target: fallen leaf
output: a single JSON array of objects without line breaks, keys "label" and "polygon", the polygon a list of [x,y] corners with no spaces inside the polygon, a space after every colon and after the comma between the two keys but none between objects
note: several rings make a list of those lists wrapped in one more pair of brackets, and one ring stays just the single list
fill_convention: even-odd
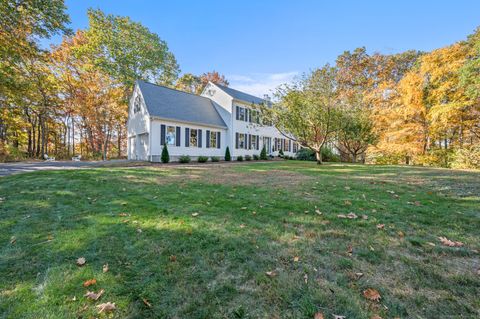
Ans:
[{"label": "fallen leaf", "polygon": [[372,319],[381,319],[383,318],[378,315],[375,315],[370,318]]},{"label": "fallen leaf", "polygon": [[129,215],[126,213],[119,213],[118,216],[123,217],[125,217]]},{"label": "fallen leaf", "polygon": [[177,261],[177,257],[175,255],[171,255],[169,258],[170,261],[172,262],[176,262]]},{"label": "fallen leaf", "polygon": [[293,260],[295,261],[293,262],[298,262],[299,261],[299,257],[297,256],[295,256]]},{"label": "fallen leaf", "polygon": [[431,242],[427,242],[427,244],[433,247],[437,246],[436,245],[436,244]]},{"label": "fallen leaf", "polygon": [[347,216],[343,214],[340,214],[336,216],[339,218],[347,218]]},{"label": "fallen leaf", "polygon": [[104,294],[104,289],[102,289],[97,293],[89,291],[87,291],[87,292],[84,296],[88,298],[89,299],[96,301]]},{"label": "fallen leaf", "polygon": [[88,287],[97,283],[96,279],[91,279],[89,280],[88,280],[83,283],[83,287]]},{"label": "fallen leaf", "polygon": [[77,259],[76,264],[79,266],[84,266],[86,262],[86,259],[83,257],[81,257]]},{"label": "fallen leaf", "polygon": [[105,273],[109,271],[109,267],[108,263],[106,264],[104,264],[103,267],[103,273]]},{"label": "fallen leaf", "polygon": [[137,229],[137,233],[142,233],[142,229],[138,228]]},{"label": "fallen leaf", "polygon": [[241,207],[241,210],[246,210],[248,208],[246,207]]},{"label": "fallen leaf", "polygon": [[144,298],[142,298],[143,303],[148,307],[151,308],[152,306],[150,302],[148,302],[148,300]]},{"label": "fallen leaf", "polygon": [[346,317],[345,316],[337,315],[333,314],[334,319],[346,319]]},{"label": "fallen leaf", "polygon": [[268,271],[265,273],[268,277],[272,278],[276,276],[278,274],[274,271]]},{"label": "fallen leaf", "polygon": [[347,218],[351,219],[355,219],[359,217],[354,213],[350,212],[347,216]]},{"label": "fallen leaf", "polygon": [[106,312],[110,312],[116,309],[115,303],[107,302],[108,303],[103,303],[99,305],[96,306],[99,311],[98,311],[99,313]]},{"label": "fallen leaf", "polygon": [[308,274],[304,274],[304,280],[305,284],[308,284]]},{"label": "fallen leaf", "polygon": [[244,228],[247,226],[244,224],[240,224],[239,226],[240,228]]},{"label": "fallen leaf", "polygon": [[362,277],[363,275],[364,274],[360,272],[356,272],[358,273],[355,273],[355,275],[357,278],[358,279]]},{"label": "fallen leaf", "polygon": [[376,225],[377,229],[384,229],[385,225],[386,224],[378,224]]},{"label": "fallen leaf", "polygon": [[320,210],[316,209],[315,211],[318,215],[322,215],[322,212]]},{"label": "fallen leaf", "polygon": [[363,293],[364,297],[369,300],[373,301],[377,301],[378,302],[381,298],[381,297],[378,291],[372,288],[369,288],[363,291]]},{"label": "fallen leaf", "polygon": [[376,209],[372,209],[372,213],[376,213],[378,211]]},{"label": "fallen leaf", "polygon": [[419,201],[415,201],[414,204],[416,206],[421,206],[421,203]]},{"label": "fallen leaf", "polygon": [[318,312],[314,314],[314,319],[324,319],[324,317],[323,313]]},{"label": "fallen leaf", "polygon": [[10,244],[12,244],[12,245],[16,243],[16,237],[14,236],[13,235],[10,239]]},{"label": "fallen leaf", "polygon": [[352,189],[348,186],[345,186],[344,188],[345,190],[349,190]]},{"label": "fallen leaf", "polygon": [[462,242],[456,241],[452,241],[448,239],[445,237],[438,237],[442,244],[446,246],[453,247],[462,247],[464,244]]},{"label": "fallen leaf", "polygon": [[387,192],[391,194],[395,194],[395,192],[391,190],[387,190]]},{"label": "fallen leaf", "polygon": [[345,200],[344,203],[346,206],[351,206],[352,205],[351,201],[347,200]]},{"label": "fallen leaf", "polygon": [[252,213],[252,215],[256,215],[257,214],[254,210]]},{"label": "fallen leaf", "polygon": [[200,214],[198,213],[192,213],[192,215],[191,213],[192,217],[196,217]]},{"label": "fallen leaf", "polygon": [[398,231],[397,234],[400,238],[404,238],[405,234],[401,231]]},{"label": "fallen leaf", "polygon": [[347,253],[347,254],[352,255],[353,253],[353,247],[352,245],[348,246]]},{"label": "fallen leaf", "polygon": [[367,220],[368,219],[368,215],[362,215],[362,219]]}]

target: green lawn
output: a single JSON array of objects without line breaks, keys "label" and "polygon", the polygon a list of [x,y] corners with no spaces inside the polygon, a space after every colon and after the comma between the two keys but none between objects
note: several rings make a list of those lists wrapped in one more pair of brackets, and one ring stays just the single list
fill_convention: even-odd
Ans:
[{"label": "green lawn", "polygon": [[[480,173],[428,168],[332,164],[321,166],[308,162],[285,161],[281,162],[185,166],[117,168],[38,172],[0,178],[0,318],[92,318],[96,316],[122,318],[312,318],[317,311],[329,319],[334,314],[354,318],[371,318],[375,315],[386,318],[478,318],[480,314]],[[114,302],[117,309],[108,315],[98,315],[95,306],[105,302]],[[382,295],[379,302],[367,300],[362,292],[369,288],[375,289]],[[446,247],[439,241],[440,236],[464,243],[464,247]],[[87,290],[95,291],[106,290],[98,301],[89,301],[84,295]],[[81,285],[92,277],[98,282],[87,289]],[[340,218],[336,215],[356,213],[357,219]],[[75,265],[78,257],[87,259],[83,268]],[[109,272],[102,272],[102,266],[108,262]]]}]

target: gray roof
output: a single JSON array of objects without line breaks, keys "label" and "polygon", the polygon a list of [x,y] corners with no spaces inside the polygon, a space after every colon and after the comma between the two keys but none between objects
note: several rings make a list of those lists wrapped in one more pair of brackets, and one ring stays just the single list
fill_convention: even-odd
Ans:
[{"label": "gray roof", "polygon": [[193,94],[150,83],[138,79],[137,83],[141,91],[148,111],[151,116],[155,116],[163,118],[206,125],[211,125],[219,127],[227,127],[210,99]]},{"label": "gray roof", "polygon": [[268,103],[267,101],[263,99],[243,92],[221,85],[215,83],[216,87],[217,86],[230,96],[237,100],[243,101],[245,102],[257,104]]}]

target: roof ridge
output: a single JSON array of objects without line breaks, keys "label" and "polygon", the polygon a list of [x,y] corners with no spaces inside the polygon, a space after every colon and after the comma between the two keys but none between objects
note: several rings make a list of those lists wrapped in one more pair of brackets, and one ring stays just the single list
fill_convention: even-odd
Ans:
[{"label": "roof ridge", "polygon": [[217,83],[211,82],[213,84],[217,86],[221,89],[223,89],[225,93],[226,93],[234,98],[236,98],[230,94],[229,93],[225,91],[225,89],[230,90],[236,91],[236,92],[250,96],[263,101],[267,101],[263,98],[261,98],[259,97],[246,92],[241,91],[227,86],[222,85]]},{"label": "roof ridge", "polygon": [[145,84],[149,84],[154,86],[167,89],[181,93],[183,93],[210,100],[209,98],[193,93],[180,90],[176,89],[166,86],[157,84],[147,81],[139,79],[135,80],[138,82],[144,82]]}]

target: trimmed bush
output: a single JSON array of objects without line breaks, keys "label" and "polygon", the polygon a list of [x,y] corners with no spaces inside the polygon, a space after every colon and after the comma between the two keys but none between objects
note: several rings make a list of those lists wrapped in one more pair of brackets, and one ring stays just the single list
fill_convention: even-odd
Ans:
[{"label": "trimmed bush", "polygon": [[164,144],[161,155],[161,159],[162,163],[168,163],[170,160],[169,153],[167,147],[167,146],[168,145]]},{"label": "trimmed bush", "polygon": [[258,160],[261,158],[256,154],[253,155],[253,160]]},{"label": "trimmed bush", "polygon": [[212,156],[211,159],[212,162],[219,162],[219,157],[215,156]]},{"label": "trimmed bush", "polygon": [[252,159],[252,157],[250,155],[246,155],[245,158],[246,161],[251,161]]},{"label": "trimmed bush", "polygon": [[182,163],[189,163],[191,160],[190,156],[186,155],[183,155],[179,157],[179,162]]},{"label": "trimmed bush", "polygon": [[197,160],[198,160],[199,163],[204,163],[208,161],[208,157],[206,156],[199,156]]},{"label": "trimmed bush", "polygon": [[[295,157],[291,157],[291,159],[303,160],[308,161],[316,161],[315,152],[307,148],[301,148],[296,154],[296,159]],[[322,154],[322,161],[327,162],[338,162],[340,161],[340,157],[336,154],[334,154],[332,150],[330,148],[324,147],[321,152]]]},{"label": "trimmed bush", "polygon": [[225,161],[231,161],[231,156],[230,151],[228,145],[225,152]]},{"label": "trimmed bush", "polygon": [[243,161],[243,156],[237,156],[237,161]]},{"label": "trimmed bush", "polygon": [[260,159],[263,160],[268,160],[268,158],[265,145],[262,148],[260,155]]}]

